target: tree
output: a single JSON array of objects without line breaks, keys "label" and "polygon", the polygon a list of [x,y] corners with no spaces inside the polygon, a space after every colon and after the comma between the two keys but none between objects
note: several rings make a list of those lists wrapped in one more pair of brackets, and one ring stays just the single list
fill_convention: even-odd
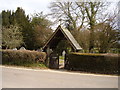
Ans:
[{"label": "tree", "polygon": [[88,0],[88,2],[76,2],[77,6],[80,8],[81,14],[84,10],[84,17],[87,17],[83,20],[87,20],[86,23],[88,24],[90,32],[90,34],[89,41],[90,39],[89,45],[90,43],[89,47],[89,51],[91,51],[94,47],[94,35],[95,37],[94,32],[94,28],[97,23],[98,19],[99,19],[99,15],[102,15],[99,13],[103,13],[101,12],[105,11],[106,6],[109,6],[107,5],[111,3],[103,2],[92,2]]},{"label": "tree", "polygon": [[48,28],[45,28],[41,26],[35,26],[34,31],[34,38],[33,36],[34,42],[34,47],[35,49],[42,48],[52,33],[52,30]]},{"label": "tree", "polygon": [[13,19],[15,24],[16,22],[21,28],[22,33],[24,42],[26,44],[23,46],[27,48],[25,49],[34,49],[33,38],[33,29],[31,24],[30,23],[29,16],[25,14],[25,12],[22,8],[18,7],[16,11],[13,13],[12,12]]},{"label": "tree", "polygon": [[118,3],[118,17],[117,15],[118,20],[117,23],[118,21],[117,25],[118,23],[118,28],[120,31],[120,6],[119,8],[120,4],[120,0]]},{"label": "tree", "polygon": [[8,11],[3,10],[2,13],[2,26],[6,26],[6,27],[10,26],[10,19],[11,11],[7,10]]},{"label": "tree", "polygon": [[87,30],[81,30],[77,32],[79,33],[76,33],[76,37],[77,35],[76,39],[79,43],[82,48],[83,48],[84,52],[89,52],[89,47],[90,43],[89,45],[90,41],[89,43],[90,39],[90,31],[86,29]]},{"label": "tree", "polygon": [[65,23],[68,23],[66,25],[68,29],[74,29],[71,31],[76,39],[77,38],[80,36],[75,36],[79,34],[73,34],[75,33],[79,33],[78,30],[79,32],[82,28],[87,27],[88,27],[90,31],[89,44],[90,44],[89,47],[89,51],[94,48],[94,27],[98,22],[97,23],[99,15],[101,15],[104,10],[105,12],[105,9],[108,5],[108,3],[104,2],[91,2],[88,0],[88,2],[72,2],[68,1],[64,2],[55,2],[51,3],[51,6],[50,7],[52,14],[50,14],[57,18],[58,21],[61,17],[64,22],[65,20]]},{"label": "tree", "polygon": [[63,1],[65,2],[52,2],[50,6],[51,11],[51,15],[56,18],[57,22],[59,19],[62,19],[63,23],[65,23],[66,26],[70,31],[71,29],[76,30],[80,30],[81,26],[82,27],[84,19],[85,19],[84,16],[84,11],[80,12],[79,8],[78,7],[75,2]]},{"label": "tree", "polygon": [[96,25],[95,29],[96,31],[95,32],[96,36],[95,43],[98,48],[98,49],[100,53],[104,53],[108,52],[108,51],[113,45],[117,43],[118,39],[118,34],[119,34],[118,30],[113,30],[111,26],[107,23],[101,23],[97,25]]},{"label": "tree", "polygon": [[21,28],[22,36],[23,34],[24,47],[27,49],[35,49],[33,47],[35,46],[32,44],[33,40],[33,32],[32,25],[30,23],[29,16],[25,14],[25,12],[22,8],[18,7],[16,11],[12,11],[12,12],[8,10],[7,11],[3,10],[2,13],[2,19],[3,23],[2,21],[2,26],[4,26],[4,28],[8,28],[12,25],[15,26],[16,25]]},{"label": "tree", "polygon": [[118,17],[117,17],[119,14],[119,9],[118,12],[116,7],[113,13],[107,13],[105,17],[101,17],[104,19],[101,19],[101,23],[97,24],[98,25],[95,25],[94,29],[96,37],[95,35],[95,43],[96,47],[98,47],[100,53],[104,53],[109,52],[107,51],[111,49],[109,48],[115,48],[116,46],[117,45],[118,45],[120,38],[120,33],[118,25],[117,27]]},{"label": "tree", "polygon": [[23,38],[21,30],[20,32],[21,29],[17,26],[11,26],[8,28],[5,27],[5,29],[3,26],[2,31],[2,39],[3,37],[2,45],[7,48],[11,49],[16,48],[21,46],[22,43],[23,45]]},{"label": "tree", "polygon": [[0,50],[2,46],[2,14],[0,12]]},{"label": "tree", "polygon": [[[31,20],[28,15],[26,15],[24,10],[22,8],[18,7],[16,11],[12,11],[12,12],[8,10],[7,11],[3,10],[5,11],[2,11],[1,15],[2,14],[3,23],[2,24],[3,28],[7,29],[11,27],[11,25],[16,26],[16,25],[21,28],[21,32],[23,37],[24,44],[22,45],[27,49],[36,49],[42,47],[46,40],[52,32],[51,28],[50,27],[51,23],[47,18],[46,20],[46,15],[41,14],[43,13],[37,14],[35,14],[32,18]],[[34,44],[33,42],[34,40]],[[4,32],[4,29],[3,30]]]},{"label": "tree", "polygon": [[48,39],[52,33],[52,29],[50,28],[51,24],[51,23],[48,19],[47,20],[45,15],[43,15],[42,11],[41,13],[35,14],[33,16],[31,23],[32,27],[34,31],[33,36],[34,44],[34,48],[37,49],[43,47],[43,46]]}]

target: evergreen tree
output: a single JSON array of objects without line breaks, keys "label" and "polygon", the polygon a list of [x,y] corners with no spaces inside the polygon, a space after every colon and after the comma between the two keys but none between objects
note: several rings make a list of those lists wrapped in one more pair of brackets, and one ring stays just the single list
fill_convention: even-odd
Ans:
[{"label": "evergreen tree", "polygon": [[32,41],[33,35],[33,30],[29,20],[29,16],[26,16],[25,13],[25,11],[21,8],[19,6],[15,12],[13,10],[11,14],[11,11],[7,10],[8,11],[3,10],[5,11],[2,11],[2,26],[7,28],[11,26],[9,25],[13,25],[13,26],[17,25],[21,28],[22,36],[23,34],[23,39],[25,43],[24,46],[28,49],[35,49],[33,47],[34,45],[32,43],[33,39]]},{"label": "evergreen tree", "polygon": [[[13,13],[13,17],[16,17],[15,18],[14,23],[15,21],[22,29],[22,33],[24,38],[23,38],[25,43],[25,47],[28,49],[34,49],[33,40],[33,30],[29,20],[29,17],[25,15],[25,11],[21,8],[18,7],[15,13]],[[13,19],[14,19],[14,18],[13,18]]]},{"label": "evergreen tree", "polygon": [[[44,16],[42,13],[37,16],[37,13],[32,19],[32,20],[31,22],[29,16],[25,14],[25,12],[22,8],[18,7],[16,11],[12,11],[12,12],[8,10],[7,11],[3,10],[5,11],[2,11],[1,15],[2,13],[2,18],[3,22],[2,25],[3,27],[9,29],[7,30],[11,30],[10,32],[12,32],[11,26],[12,24],[12,26],[16,26],[16,25],[21,28],[21,30],[23,38],[24,44],[21,44],[21,46],[23,46],[27,49],[37,49],[43,46],[45,42],[48,38],[49,35],[50,37],[51,31],[50,27],[51,23],[51,21],[50,23],[48,19],[47,21],[45,14]],[[3,30],[5,30],[4,28]],[[33,42],[34,40],[34,44]]]},{"label": "evergreen tree", "polygon": [[6,27],[10,26],[10,21],[11,11],[7,11],[9,10],[5,11],[6,10],[3,11],[2,12],[2,26],[6,26]]}]

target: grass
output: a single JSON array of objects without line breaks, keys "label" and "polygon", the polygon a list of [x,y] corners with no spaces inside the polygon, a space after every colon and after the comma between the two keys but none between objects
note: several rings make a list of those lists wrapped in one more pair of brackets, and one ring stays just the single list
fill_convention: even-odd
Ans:
[{"label": "grass", "polygon": [[63,56],[59,56],[59,60],[60,59],[64,60],[64,57]]},{"label": "grass", "polygon": [[9,66],[21,67],[34,68],[45,69],[49,68],[44,64],[42,63],[38,63],[28,64],[16,64],[10,63],[6,63],[2,65]]},{"label": "grass", "polygon": [[[64,63],[64,56],[59,56],[59,63]],[[60,59],[61,59],[61,60],[60,61]]]},{"label": "grass", "polygon": [[64,60],[60,60],[59,63],[64,63]]},{"label": "grass", "polygon": [[35,63],[33,64],[32,64],[29,66],[34,68],[35,67],[40,68],[44,68],[44,69],[48,67],[44,64],[40,63]]}]

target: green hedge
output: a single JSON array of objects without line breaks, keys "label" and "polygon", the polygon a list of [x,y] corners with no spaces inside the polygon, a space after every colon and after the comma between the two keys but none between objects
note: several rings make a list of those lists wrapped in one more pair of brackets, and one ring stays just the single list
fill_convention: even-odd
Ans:
[{"label": "green hedge", "polygon": [[118,74],[118,60],[120,60],[120,56],[116,54],[112,55],[114,54],[108,55],[110,54],[97,54],[81,53],[70,53],[72,54],[68,54],[67,57],[67,62],[66,66],[67,66],[66,68],[71,70],[75,70],[79,71],[88,72],[100,73],[109,74]]},{"label": "green hedge", "polygon": [[46,58],[46,53],[42,52],[33,51],[27,50],[4,50],[0,51],[2,52],[2,64],[16,65],[25,66],[29,66],[31,64],[42,62],[44,62]]}]

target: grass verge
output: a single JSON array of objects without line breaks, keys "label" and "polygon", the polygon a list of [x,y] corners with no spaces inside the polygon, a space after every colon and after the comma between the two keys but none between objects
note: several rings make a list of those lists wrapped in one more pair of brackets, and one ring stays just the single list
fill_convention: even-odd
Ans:
[{"label": "grass verge", "polygon": [[7,66],[20,67],[32,68],[39,69],[48,69],[48,67],[43,63],[39,63],[27,64],[18,64],[20,65],[16,64],[18,65],[10,63],[5,63],[7,64],[3,64],[1,65]]}]

